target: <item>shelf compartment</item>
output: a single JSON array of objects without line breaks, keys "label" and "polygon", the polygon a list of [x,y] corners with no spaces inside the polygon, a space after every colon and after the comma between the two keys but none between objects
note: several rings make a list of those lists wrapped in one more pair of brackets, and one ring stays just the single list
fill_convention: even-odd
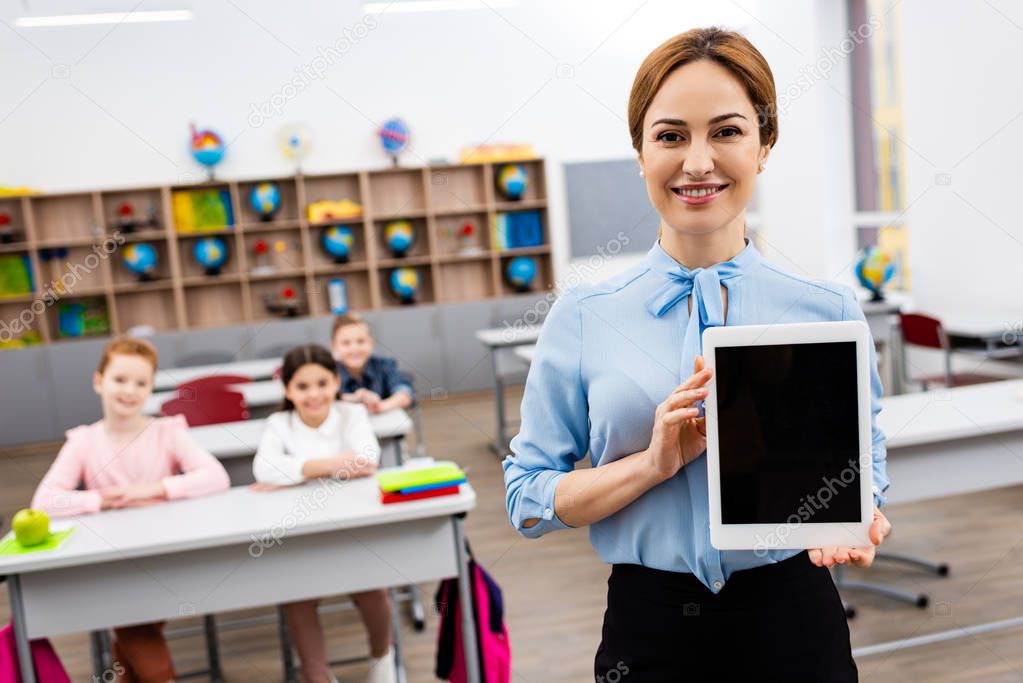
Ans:
[{"label": "shelf compartment", "polygon": [[34,297],[27,300],[8,300],[0,299],[0,350],[38,344],[42,342],[42,325],[41,316],[46,315],[48,311],[44,301],[33,305]]},{"label": "shelf compartment", "polygon": [[333,227],[341,225],[348,227],[352,231],[353,239],[347,263],[354,263],[365,262],[367,258],[367,232],[365,224],[361,221],[355,222],[341,222],[314,226],[310,226],[310,238],[311,250],[310,259],[315,271],[323,267],[343,267],[346,263],[339,263],[335,261],[334,257],[327,253],[323,244],[323,238],[326,231]]},{"label": "shelf compartment", "polygon": [[[463,254],[468,255],[476,255],[466,249],[473,248],[484,252],[490,249],[490,231],[486,213],[482,212],[437,216],[434,221],[436,229],[436,243],[438,254],[442,256]],[[466,224],[472,226],[472,233],[468,236],[463,236],[463,228]]]},{"label": "shelf compartment", "polygon": [[420,169],[401,169],[370,173],[370,202],[374,215],[389,216],[416,214],[425,212],[426,206],[424,187],[424,171]]},{"label": "shelf compartment", "polygon": [[[110,265],[112,281],[116,285],[143,284],[152,281],[170,281],[171,265],[169,261],[167,243],[166,238],[141,242],[131,242],[124,245],[112,256]],[[124,260],[130,249],[137,248],[139,244],[148,244],[153,247],[156,253],[156,265],[152,272],[143,278],[129,269]]]},{"label": "shelf compartment", "polygon": [[300,230],[294,229],[244,235],[247,268],[250,277],[272,277],[276,271],[303,269],[304,263]]},{"label": "shelf compartment", "polygon": [[239,282],[221,281],[216,283],[187,285],[185,289],[185,304],[187,325],[191,328],[204,328],[237,324],[244,321],[242,286]]},{"label": "shelf compartment", "polygon": [[388,224],[395,221],[387,220],[380,220],[374,221],[373,228],[374,238],[376,242],[376,255],[381,261],[424,256],[429,255],[429,239],[427,221],[421,217],[414,219],[397,219],[406,221],[412,225],[413,233],[413,241],[410,247],[403,257],[396,256],[387,245],[385,237]]},{"label": "shelf compartment", "polygon": [[[499,264],[500,269],[499,276],[501,284],[501,291],[498,296],[509,296],[519,294],[542,292],[552,290],[554,281],[551,259],[542,253],[531,254],[502,252]],[[531,258],[536,265],[536,273],[535,277],[527,290],[520,291],[511,285],[508,280],[507,271],[509,263],[518,256],[525,256]],[[524,252],[525,250],[515,250]]]},{"label": "shelf compartment", "polygon": [[299,273],[294,275],[263,279],[250,282],[250,299],[254,320],[266,320],[281,319],[308,315],[311,311],[304,273]]},{"label": "shelf compartment", "polygon": [[330,306],[329,293],[329,282],[336,277],[344,281],[347,295],[348,310],[353,312],[357,311],[368,310],[372,307],[369,272],[365,270],[355,270],[334,275],[330,274],[317,275],[313,280],[310,289],[310,302],[314,315],[327,315],[332,313]]},{"label": "shelf compartment", "polygon": [[48,307],[47,312],[49,329],[53,340],[64,340],[106,336],[112,333],[111,320],[105,295],[92,295],[61,298]]},{"label": "shelf compartment", "polygon": [[[162,193],[160,188],[142,188],[133,190],[101,192],[102,217],[107,233],[112,234],[119,232],[127,239],[133,239],[133,235],[140,232],[147,233],[156,230],[166,234],[165,218],[162,208]],[[131,211],[126,215],[122,215],[122,206]]]},{"label": "shelf compartment", "polygon": [[[246,225],[255,225],[288,221],[296,221],[300,217],[296,182],[294,177],[247,181],[238,183],[238,200],[240,205],[237,211],[237,220]],[[273,214],[273,218],[268,221],[264,221],[259,213],[252,207],[251,194],[253,189],[263,183],[271,183],[277,187],[279,195],[279,209]]]},{"label": "shelf compartment", "polygon": [[226,233],[214,235],[200,234],[179,234],[177,238],[181,275],[186,280],[198,277],[219,277],[217,276],[206,276],[206,268],[199,264],[194,255],[195,246],[199,240],[209,237],[218,237],[227,251],[227,257],[220,269],[221,276],[236,275],[240,272],[240,256],[237,252],[237,240],[233,230]]},{"label": "shelf compartment", "polygon": [[[306,206],[302,208],[304,217],[311,223],[324,223],[336,220],[332,218],[324,220],[320,218],[322,211],[310,214],[310,206],[322,202],[353,202],[362,206],[364,211],[364,201],[361,195],[358,173],[344,173],[319,176],[308,176],[302,178]],[[362,212],[357,216],[336,219],[339,224],[347,220],[362,219]]]},{"label": "shelf compartment", "polygon": [[22,198],[18,197],[5,197],[0,199],[0,253],[14,249],[23,248],[27,240],[26,226]]},{"label": "shelf compartment", "polygon": [[[435,302],[434,285],[430,265],[411,266],[418,272],[420,283],[419,290],[413,304],[426,304]],[[384,267],[377,272],[380,279],[381,307],[394,307],[410,305],[403,302],[392,290],[390,285],[392,274],[397,268],[393,267]]]},{"label": "shelf compartment", "polygon": [[82,240],[93,241],[104,232],[97,224],[93,211],[93,196],[88,193],[33,197],[30,203],[37,242],[58,243],[63,240],[80,244]]},{"label": "shelf compartment", "polygon": [[[546,199],[546,180],[543,161],[539,159],[508,162],[493,163],[492,173],[494,185],[494,197],[497,202],[502,203],[507,201],[520,202]],[[502,192],[499,185],[501,170],[508,165],[520,165],[524,167],[527,175],[526,187],[519,200],[510,200]]]},{"label": "shelf compartment", "polygon": [[439,266],[439,279],[437,291],[437,300],[441,302],[468,301],[484,298],[494,297],[491,259],[483,259],[444,263]]},{"label": "shelf compartment", "polygon": [[237,210],[232,201],[230,187],[222,183],[212,183],[198,186],[182,187],[174,188],[171,194],[171,205],[173,226],[178,235],[187,236],[207,234],[233,226],[237,221]]},{"label": "shelf compartment", "polygon": [[158,289],[133,292],[118,293],[114,298],[117,314],[118,330],[121,334],[125,334],[134,327],[142,325],[152,326],[156,332],[162,332],[177,329],[178,325],[175,311],[174,294],[173,289]]},{"label": "shelf compartment", "polygon": [[478,165],[469,166],[444,168],[430,168],[428,171],[431,205],[435,212],[440,213],[447,211],[473,211],[486,203],[483,167]]},{"label": "shelf compartment", "polygon": [[121,254],[119,250],[107,256],[101,248],[98,253],[92,247],[78,246],[66,248],[43,248],[38,251],[40,271],[37,275],[37,286],[41,291],[52,289],[60,295],[77,293],[81,290],[91,290],[102,289],[105,283],[103,273],[103,258],[120,260]]}]

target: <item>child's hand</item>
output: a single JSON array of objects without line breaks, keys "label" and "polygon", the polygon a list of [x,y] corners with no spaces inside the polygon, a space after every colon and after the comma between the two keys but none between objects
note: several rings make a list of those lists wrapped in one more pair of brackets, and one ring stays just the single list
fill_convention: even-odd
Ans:
[{"label": "child's hand", "polygon": [[361,400],[371,414],[375,414],[383,411],[382,405],[383,401],[377,393],[369,390],[363,389]]},{"label": "child's hand", "polygon": [[114,509],[128,507],[135,507],[141,504],[147,504],[161,499],[165,499],[167,494],[162,482],[148,483],[114,487],[100,489],[101,499],[101,509]]},{"label": "child's hand", "polygon": [[377,463],[373,460],[357,454],[353,451],[348,451],[332,458],[332,476],[338,479],[344,480],[368,476],[374,473],[378,467]]},{"label": "child's hand", "polygon": [[276,484],[262,483],[257,482],[250,485],[250,490],[261,492],[272,491],[281,489],[289,487],[286,485],[278,485]]}]

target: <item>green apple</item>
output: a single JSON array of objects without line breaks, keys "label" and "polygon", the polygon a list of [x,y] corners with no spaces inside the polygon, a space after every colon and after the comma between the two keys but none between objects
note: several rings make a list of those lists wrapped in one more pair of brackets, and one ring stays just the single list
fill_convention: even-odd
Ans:
[{"label": "green apple", "polygon": [[12,528],[17,539],[22,546],[30,546],[37,545],[47,539],[50,533],[49,526],[49,516],[45,511],[33,509],[23,509],[16,513],[12,520]]}]

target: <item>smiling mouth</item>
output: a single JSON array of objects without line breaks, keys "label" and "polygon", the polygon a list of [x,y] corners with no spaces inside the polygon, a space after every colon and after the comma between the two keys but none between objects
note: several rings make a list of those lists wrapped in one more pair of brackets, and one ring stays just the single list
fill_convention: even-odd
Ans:
[{"label": "smiling mouth", "polygon": [[681,187],[674,187],[670,190],[677,196],[689,199],[699,199],[719,193],[729,186],[727,184],[714,186],[697,189],[685,189]]}]

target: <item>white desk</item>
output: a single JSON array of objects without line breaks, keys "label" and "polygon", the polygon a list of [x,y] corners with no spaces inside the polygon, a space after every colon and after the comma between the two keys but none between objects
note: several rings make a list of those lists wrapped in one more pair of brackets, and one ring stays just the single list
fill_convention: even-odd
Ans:
[{"label": "white desk", "polygon": [[269,379],[280,366],[282,361],[278,358],[274,358],[195,366],[157,370],[154,386],[155,391],[160,391],[174,389],[182,383],[212,375],[231,375],[248,377],[253,380]]},{"label": "white desk", "polygon": [[[188,431],[198,443],[220,460],[227,470],[234,486],[252,482],[252,459],[258,447],[266,422],[266,418],[192,427]],[[395,449],[400,448],[399,439],[407,435],[413,429],[413,422],[405,411],[398,409],[370,416],[374,433],[384,448],[391,441]],[[396,457],[393,464],[398,464],[400,459]]]},{"label": "white desk", "polygon": [[[236,391],[242,394],[248,407],[263,407],[279,405],[284,401],[284,389],[282,383],[274,378],[266,380],[225,386],[225,390]],[[178,396],[177,390],[166,391],[155,392],[149,397],[143,409],[143,413],[149,415],[159,415],[163,403]]]},{"label": "white desk", "polygon": [[[458,576],[461,604],[470,604],[462,517],[476,505],[475,491],[464,483],[458,495],[383,506],[373,477],[343,482],[319,482],[268,492],[255,492],[243,486],[206,498],[174,501],[150,507],[102,512],[72,519],[78,527],[60,549],[0,559],[0,575],[6,576],[23,682],[37,683],[29,652],[29,639],[177,618],[186,615],[215,613]],[[478,683],[475,636],[469,609],[463,612],[464,649],[470,680]]]},{"label": "white desk", "polygon": [[476,339],[486,346],[490,352],[495,384],[495,404],[497,423],[496,440],[489,445],[495,453],[502,457],[508,453],[509,436],[507,435],[508,423],[505,413],[504,396],[505,379],[522,374],[525,369],[520,360],[511,351],[519,346],[535,344],[540,334],[541,325],[523,325],[476,330],[475,335]]}]

